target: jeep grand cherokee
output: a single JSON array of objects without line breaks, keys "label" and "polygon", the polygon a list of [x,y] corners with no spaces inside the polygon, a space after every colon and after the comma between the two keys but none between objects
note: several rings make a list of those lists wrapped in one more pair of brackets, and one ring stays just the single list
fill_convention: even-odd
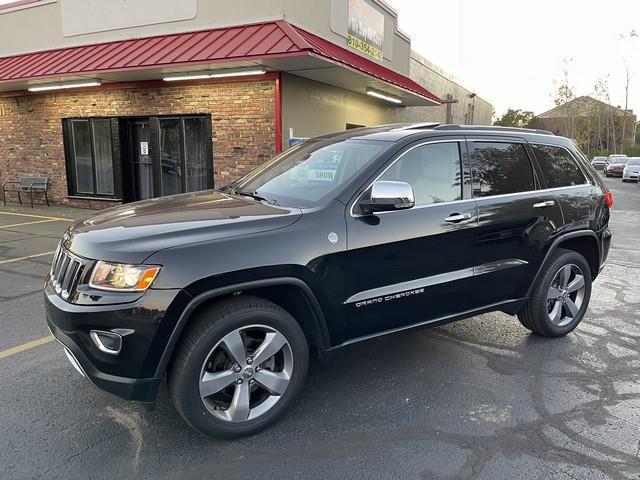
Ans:
[{"label": "jeep grand cherokee", "polygon": [[429,124],[425,125],[396,125],[359,129],[315,138],[297,145],[220,190],[183,194],[118,206],[74,223],[63,236],[44,286],[47,323],[74,366],[96,386],[127,399],[153,403],[159,386],[166,376],[172,402],[188,424],[206,434],[230,437],[255,433],[283,415],[303,388],[310,350],[322,354],[383,335],[439,325],[486,312],[499,311],[518,316],[523,326],[536,334],[551,337],[565,336],[581,322],[589,303],[592,284],[607,257],[611,236],[608,225],[612,197],[585,157],[570,140],[541,131]]}]

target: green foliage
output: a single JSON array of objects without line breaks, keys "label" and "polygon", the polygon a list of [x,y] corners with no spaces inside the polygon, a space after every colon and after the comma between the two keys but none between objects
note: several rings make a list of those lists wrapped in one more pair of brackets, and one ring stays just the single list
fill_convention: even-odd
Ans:
[{"label": "green foliage", "polygon": [[503,116],[497,119],[494,123],[495,126],[526,128],[539,128],[533,124],[537,121],[536,120],[533,112],[529,111],[525,111],[518,109],[513,109],[509,108]]}]

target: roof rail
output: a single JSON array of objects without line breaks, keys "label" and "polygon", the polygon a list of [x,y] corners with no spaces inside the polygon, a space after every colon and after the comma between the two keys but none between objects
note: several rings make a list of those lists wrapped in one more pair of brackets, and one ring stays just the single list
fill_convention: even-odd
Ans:
[{"label": "roof rail", "polygon": [[468,125],[443,124],[432,127],[435,129],[440,130],[467,130],[490,131],[520,132],[533,133],[545,135],[556,135],[550,131],[539,129],[534,129],[510,127],[494,126]]},{"label": "roof rail", "polygon": [[435,122],[417,122],[415,123],[406,123],[398,124],[397,128],[393,129],[397,131],[419,129],[434,128],[442,124]]}]

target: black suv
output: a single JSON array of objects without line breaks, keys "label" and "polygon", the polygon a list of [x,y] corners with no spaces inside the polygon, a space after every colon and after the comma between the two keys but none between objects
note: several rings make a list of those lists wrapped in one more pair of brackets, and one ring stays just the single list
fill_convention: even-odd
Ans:
[{"label": "black suv", "polygon": [[588,161],[570,140],[543,131],[425,124],[366,128],[314,138],[293,147],[221,190],[183,194],[118,206],[77,222],[64,234],[45,285],[46,321],[74,366],[95,385],[124,398],[152,403],[166,374],[171,401],[189,425],[207,434],[231,437],[253,433],[273,422],[287,410],[303,387],[310,350],[323,354],[378,336],[443,324],[493,310],[517,316],[526,329],[549,338],[565,335],[579,324],[588,306],[592,284],[606,259],[611,239],[608,223],[612,197]]}]

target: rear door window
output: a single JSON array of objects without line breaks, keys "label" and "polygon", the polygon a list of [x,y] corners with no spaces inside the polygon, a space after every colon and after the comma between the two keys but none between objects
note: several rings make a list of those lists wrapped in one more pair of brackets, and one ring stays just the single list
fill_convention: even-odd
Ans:
[{"label": "rear door window", "polygon": [[474,196],[482,197],[530,191],[535,190],[535,182],[532,164],[523,145],[518,143],[496,142],[477,142],[473,143],[472,166],[474,177]]},{"label": "rear door window", "polygon": [[554,146],[532,144],[531,146],[539,165],[548,188],[555,188],[578,185],[582,185],[588,182],[580,169],[576,161],[566,149]]}]

